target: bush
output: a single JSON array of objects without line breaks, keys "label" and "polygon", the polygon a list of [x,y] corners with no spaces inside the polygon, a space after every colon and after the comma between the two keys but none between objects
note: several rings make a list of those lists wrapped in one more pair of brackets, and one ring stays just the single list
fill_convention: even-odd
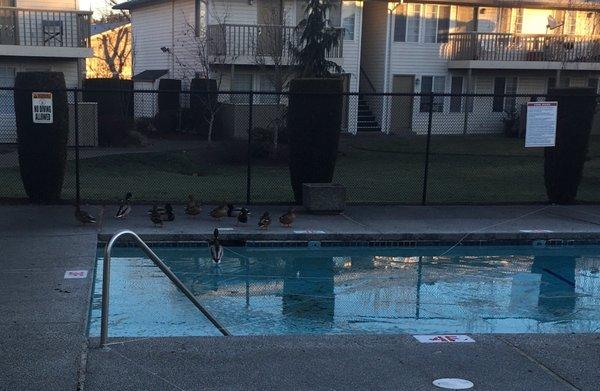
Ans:
[{"label": "bush", "polygon": [[565,88],[549,90],[548,101],[558,101],[557,130],[555,147],[546,147],[544,155],[544,175],[547,194],[551,203],[566,204],[575,201],[587,154],[591,128],[596,105],[595,92],[590,88]]},{"label": "bush", "polygon": [[118,128],[125,132],[131,130],[126,124],[131,124],[134,115],[133,110],[134,106],[133,87],[133,82],[129,80],[106,78],[99,78],[95,79],[86,79],[83,83],[83,100],[89,102],[96,102],[98,111],[98,132],[99,144],[102,146],[110,146],[121,145],[123,142],[122,138],[128,137],[125,133],[119,133],[113,128],[116,123],[123,122],[123,124],[119,124]]},{"label": "bush", "polygon": [[[41,202],[54,202],[60,199],[64,177],[67,149],[68,127],[68,107],[65,81],[63,73],[57,72],[18,72],[15,82],[15,107],[18,141],[19,164],[21,176],[26,193],[31,200]],[[53,124],[34,123],[32,113],[32,92],[51,92],[53,100]]]},{"label": "bush", "polygon": [[[217,84],[216,80],[212,79],[195,78],[191,80],[190,89],[190,109],[192,117],[191,118],[193,125],[194,132],[205,138],[208,136],[209,126],[209,122],[212,114],[216,113],[218,109],[218,99]],[[213,123],[213,131],[217,127]]]},{"label": "bush", "polygon": [[332,181],[335,166],[342,120],[343,100],[343,86],[342,79],[336,78],[325,79],[316,78],[312,79],[296,79],[291,81],[288,117],[288,125],[290,141],[290,172],[291,182],[297,204],[302,202],[302,183],[326,183]]},{"label": "bush", "polygon": [[158,107],[158,111],[156,125],[158,130],[162,132],[169,132],[177,130],[179,123],[180,97],[181,85],[181,80],[173,79],[160,79],[159,84]]}]

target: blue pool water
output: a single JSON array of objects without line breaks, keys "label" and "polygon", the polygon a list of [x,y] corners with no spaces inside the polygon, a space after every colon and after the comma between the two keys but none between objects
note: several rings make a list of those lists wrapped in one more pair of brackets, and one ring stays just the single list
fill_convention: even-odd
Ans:
[{"label": "blue pool water", "polygon": [[[434,247],[416,248],[339,247],[323,248],[263,248],[229,247],[220,266],[214,266],[206,247],[154,247],[155,251],[207,308],[235,335],[373,333],[541,333],[596,332],[600,330],[600,246],[579,246],[540,248],[531,246],[459,247],[440,257],[447,249]],[[132,248],[115,248],[112,261],[110,323],[110,336],[185,336],[220,335],[212,325],[139,250]],[[99,336],[102,270],[102,256],[99,250],[90,325],[90,335]]]}]

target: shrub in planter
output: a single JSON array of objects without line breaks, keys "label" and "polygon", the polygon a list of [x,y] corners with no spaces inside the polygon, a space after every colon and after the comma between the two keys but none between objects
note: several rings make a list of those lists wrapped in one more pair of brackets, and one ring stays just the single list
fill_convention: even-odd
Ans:
[{"label": "shrub in planter", "polygon": [[544,155],[544,175],[547,194],[550,202],[561,204],[572,203],[576,198],[577,192],[582,176],[583,169],[587,154],[591,128],[596,105],[595,91],[591,88],[558,88],[549,90],[548,101],[558,101],[557,128],[555,147],[546,147]]},{"label": "shrub in planter", "polygon": [[[98,132],[99,144],[102,146],[113,146],[121,143],[121,139],[127,137],[125,133],[119,134],[113,127],[116,122],[122,121],[129,124],[133,119],[134,100],[133,91],[133,82],[130,80],[126,80],[107,78],[98,78],[96,79],[86,79],[83,83],[83,100],[89,102],[96,102],[98,111]],[[119,125],[119,129],[124,130],[130,130],[123,125]]]},{"label": "shrub in planter", "polygon": [[[218,111],[218,102],[217,83],[215,79],[195,78],[191,80],[190,89],[190,107],[193,118],[194,131],[203,137],[208,137],[211,117],[214,121],[213,115]],[[213,129],[215,128],[215,124],[213,122]]]},{"label": "shrub in planter", "polygon": [[171,132],[177,130],[179,123],[180,97],[181,85],[181,80],[173,79],[161,79],[159,82],[158,105],[157,124],[157,129],[162,132]]},{"label": "shrub in planter", "polygon": [[302,183],[324,183],[332,181],[336,160],[342,119],[343,101],[343,83],[341,78],[308,78],[292,80],[289,87],[290,93],[288,115],[288,126],[290,141],[290,172],[291,182],[297,204],[302,202]]},{"label": "shrub in planter", "polygon": [[[57,72],[18,72],[15,82],[16,91],[14,96],[18,141],[19,164],[21,176],[26,193],[31,200],[41,202],[53,202],[59,200],[64,179],[67,148],[68,128],[68,107],[65,81],[63,73]],[[52,101],[53,123],[34,123],[32,111],[32,92],[47,92],[52,93]]]}]

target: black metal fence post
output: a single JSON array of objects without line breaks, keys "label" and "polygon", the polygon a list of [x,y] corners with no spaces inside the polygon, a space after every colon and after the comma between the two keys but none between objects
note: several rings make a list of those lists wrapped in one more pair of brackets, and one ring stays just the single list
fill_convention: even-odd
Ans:
[{"label": "black metal fence post", "polygon": [[[427,199],[428,170],[429,164],[430,144],[432,128],[433,105],[434,101],[434,95],[432,91],[429,96],[428,126],[426,144],[425,158],[424,169],[423,186],[422,197],[422,205],[426,205]],[[420,97],[423,99],[423,96]]]},{"label": "black metal fence post", "polygon": [[74,131],[75,153],[75,176],[76,198],[76,205],[79,206],[80,204],[80,185],[79,148],[79,120],[78,97],[79,90],[76,88],[74,91]]},{"label": "black metal fence post", "polygon": [[247,156],[247,180],[246,187],[247,185],[246,194],[246,203],[249,204],[251,203],[251,158],[252,138],[253,116],[253,93],[251,90],[249,93],[249,100],[248,129],[248,133]]}]

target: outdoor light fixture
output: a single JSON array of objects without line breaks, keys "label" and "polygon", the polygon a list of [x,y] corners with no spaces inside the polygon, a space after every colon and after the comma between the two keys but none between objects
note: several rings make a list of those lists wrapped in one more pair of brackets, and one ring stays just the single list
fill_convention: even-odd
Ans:
[{"label": "outdoor light fixture", "polygon": [[254,4],[254,0],[248,0],[248,4],[251,5],[253,5]]},{"label": "outdoor light fixture", "polygon": [[483,15],[486,13],[486,8],[481,8],[480,10],[480,14]]},{"label": "outdoor light fixture", "polygon": [[417,87],[418,88],[420,84],[420,80],[421,81],[419,77],[416,77],[415,80],[415,87]]},{"label": "outdoor light fixture", "polygon": [[160,48],[163,53],[169,53],[170,51],[171,50],[167,47],[164,46]]}]

